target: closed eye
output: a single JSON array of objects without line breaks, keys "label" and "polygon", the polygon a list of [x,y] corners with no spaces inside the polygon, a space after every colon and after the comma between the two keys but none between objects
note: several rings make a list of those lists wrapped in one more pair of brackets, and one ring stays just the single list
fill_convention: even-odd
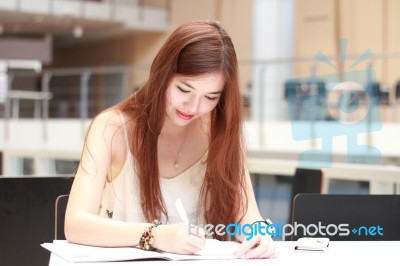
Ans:
[{"label": "closed eye", "polygon": [[191,91],[187,90],[186,90],[182,88],[179,86],[177,86],[178,90],[179,90],[184,93],[188,93]]},{"label": "closed eye", "polygon": [[206,96],[206,98],[213,101],[214,100],[218,99],[218,95],[217,97],[214,97]]}]

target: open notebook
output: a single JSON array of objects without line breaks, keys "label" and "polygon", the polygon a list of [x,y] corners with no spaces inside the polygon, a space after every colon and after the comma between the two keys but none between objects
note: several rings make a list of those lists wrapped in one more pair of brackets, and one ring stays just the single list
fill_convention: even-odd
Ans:
[{"label": "open notebook", "polygon": [[65,240],[56,240],[52,243],[43,243],[41,246],[60,257],[71,263],[80,262],[100,262],[123,261],[149,259],[180,260],[204,260],[227,259],[236,259],[237,257],[233,254],[239,247],[240,243],[232,241],[220,241],[213,239],[207,239],[206,245],[204,249],[193,255],[185,255],[154,251],[146,251],[133,247],[124,247],[112,248],[88,246],[70,243]]}]

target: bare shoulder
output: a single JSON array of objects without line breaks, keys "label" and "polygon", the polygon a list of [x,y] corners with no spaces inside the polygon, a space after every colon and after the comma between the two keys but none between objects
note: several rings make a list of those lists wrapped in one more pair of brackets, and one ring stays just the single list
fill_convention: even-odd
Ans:
[{"label": "bare shoulder", "polygon": [[126,127],[124,125],[128,120],[126,116],[121,112],[117,110],[113,109],[109,109],[104,111],[95,117],[91,126],[89,133],[89,138],[92,133],[94,137],[92,143],[98,147],[99,143],[103,143],[105,149],[104,153],[110,154],[110,164],[109,171],[107,175],[109,181],[116,177],[122,168],[125,162],[127,153],[128,147],[125,137],[124,131]]},{"label": "bare shoulder", "polygon": [[123,120],[122,120],[124,115],[120,112],[116,110],[112,109],[101,112],[100,114],[99,114],[94,118],[90,127],[90,131],[92,131],[101,132],[107,136],[110,136],[115,134],[119,132],[123,127]]},{"label": "bare shoulder", "polygon": [[121,127],[122,125],[122,121],[121,116],[123,116],[124,115],[117,110],[113,109],[109,109],[109,110],[104,111],[99,114],[95,117],[93,121],[92,126],[99,127],[115,129]]},{"label": "bare shoulder", "polygon": [[124,130],[122,114],[118,110],[110,109],[102,112],[94,118],[89,128],[87,138],[87,145],[101,145],[102,142],[108,147],[119,148],[123,145],[124,137]]}]

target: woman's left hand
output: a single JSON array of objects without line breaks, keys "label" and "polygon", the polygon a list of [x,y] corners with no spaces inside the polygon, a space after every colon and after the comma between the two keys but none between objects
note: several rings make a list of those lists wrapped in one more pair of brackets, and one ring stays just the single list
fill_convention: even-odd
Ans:
[{"label": "woman's left hand", "polygon": [[264,236],[257,235],[248,240],[244,239],[237,251],[236,250],[235,254],[238,258],[249,259],[275,258],[278,254],[278,250],[272,238],[268,235]]}]

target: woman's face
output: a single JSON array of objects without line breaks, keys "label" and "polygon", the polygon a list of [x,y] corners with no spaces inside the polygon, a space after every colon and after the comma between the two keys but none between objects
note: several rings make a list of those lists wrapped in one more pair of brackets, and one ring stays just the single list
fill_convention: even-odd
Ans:
[{"label": "woman's face", "polygon": [[167,106],[166,113],[167,119],[171,120],[175,125],[184,126],[189,124],[194,120],[212,111],[218,103],[224,87],[225,81],[221,73],[213,73],[195,77],[179,76],[175,76],[167,90]]}]

